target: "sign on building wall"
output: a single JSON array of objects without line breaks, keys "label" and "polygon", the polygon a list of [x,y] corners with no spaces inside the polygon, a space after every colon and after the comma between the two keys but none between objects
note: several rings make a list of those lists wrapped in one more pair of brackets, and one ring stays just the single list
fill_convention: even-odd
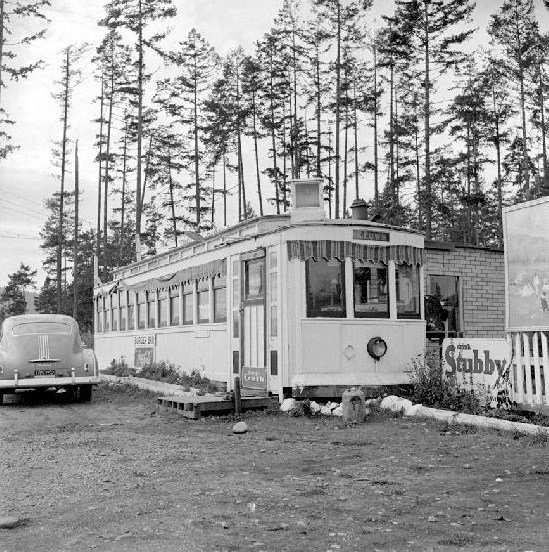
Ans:
[{"label": "sign on building wall", "polygon": [[506,208],[503,214],[505,246],[507,310],[507,330],[540,330],[549,329],[549,199],[544,199],[532,201]]},{"label": "sign on building wall", "polygon": [[507,378],[507,369],[511,354],[508,343],[505,339],[448,338],[447,338],[443,342],[442,352],[443,368],[443,375],[448,378],[453,378],[462,389],[475,391],[481,397],[485,397],[489,403],[497,399],[498,392],[505,389]]},{"label": "sign on building wall", "polygon": [[244,366],[242,369],[242,380],[241,384],[243,388],[263,390],[267,388],[267,377],[266,368],[256,367],[248,367]]},{"label": "sign on building wall", "polygon": [[154,347],[136,347],[135,349],[134,366],[136,369],[140,369],[150,365],[154,362]]},{"label": "sign on building wall", "polygon": [[154,354],[156,343],[156,334],[150,334],[146,335],[134,336],[135,349],[134,362],[134,366],[136,369],[140,369],[146,366],[151,365],[154,361]]},{"label": "sign on building wall", "polygon": [[136,346],[153,346],[153,348],[156,344],[156,334],[149,334],[147,335],[139,335],[134,337],[134,342]]},{"label": "sign on building wall", "polygon": [[362,229],[353,229],[353,239],[359,240],[382,241],[389,241],[390,237],[389,233]]}]

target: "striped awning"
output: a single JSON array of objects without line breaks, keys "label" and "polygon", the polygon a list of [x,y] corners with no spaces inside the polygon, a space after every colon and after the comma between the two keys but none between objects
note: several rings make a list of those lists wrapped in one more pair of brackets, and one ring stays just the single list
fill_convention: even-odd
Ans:
[{"label": "striped awning", "polygon": [[310,259],[317,260],[322,257],[327,260],[336,259],[342,261],[346,258],[362,262],[382,263],[386,264],[391,260],[398,264],[419,265],[424,264],[424,249],[405,245],[368,245],[345,241],[338,241],[322,240],[314,241],[294,240],[288,242],[288,256],[290,260],[295,259],[306,260]]},{"label": "striped awning", "polygon": [[150,279],[132,284],[127,284],[123,279],[113,283],[109,289],[103,292],[104,295],[118,291],[125,290],[130,290],[138,292],[143,291],[151,291],[167,289],[188,282],[210,278],[217,276],[225,276],[227,272],[227,266],[226,259],[219,259],[204,264],[183,269],[165,276]]}]

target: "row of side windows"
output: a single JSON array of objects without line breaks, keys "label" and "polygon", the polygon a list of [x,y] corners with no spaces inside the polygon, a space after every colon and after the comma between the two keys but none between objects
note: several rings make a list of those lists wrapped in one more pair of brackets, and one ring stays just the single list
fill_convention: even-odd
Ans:
[{"label": "row of side windows", "polygon": [[213,278],[186,283],[166,289],[154,291],[140,291],[136,293],[125,290],[106,296],[101,296],[96,299],[96,332],[122,331],[138,329],[157,328],[172,326],[227,322],[226,276],[217,276]]},{"label": "row of side windows", "polygon": [[[355,318],[390,318],[390,299],[388,267],[384,264],[353,262],[352,284],[353,288],[353,306],[347,305],[345,288],[346,282],[345,263],[336,259],[328,260],[306,260],[306,276],[307,318],[323,317],[346,318],[348,309],[352,307]],[[420,304],[420,287],[419,266],[396,265],[396,293],[397,319],[419,319],[421,315]]]}]

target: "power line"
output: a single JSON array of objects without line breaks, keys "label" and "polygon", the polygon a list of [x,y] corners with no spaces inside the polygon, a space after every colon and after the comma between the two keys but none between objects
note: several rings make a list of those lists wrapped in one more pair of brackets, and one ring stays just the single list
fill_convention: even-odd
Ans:
[{"label": "power line", "polygon": [[36,237],[34,237],[18,234],[11,234],[0,232],[0,238],[13,239],[33,240],[37,241],[41,241],[41,239]]},{"label": "power line", "polygon": [[31,215],[36,217],[40,217],[44,214],[43,211],[39,211],[38,209],[17,203],[12,200],[8,198],[4,200],[7,204],[7,208],[21,212],[25,214]]},{"label": "power line", "polygon": [[42,203],[28,198],[15,193],[15,192],[8,190],[4,190],[4,193],[6,193],[15,197],[18,199],[31,203],[35,204],[41,208],[45,207]]}]

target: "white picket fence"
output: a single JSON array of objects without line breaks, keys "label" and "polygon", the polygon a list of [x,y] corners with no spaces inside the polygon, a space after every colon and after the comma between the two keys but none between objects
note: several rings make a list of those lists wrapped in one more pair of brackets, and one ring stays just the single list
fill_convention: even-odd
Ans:
[{"label": "white picket fence", "polygon": [[512,352],[509,376],[509,383],[510,399],[515,402],[534,406],[549,405],[549,332],[543,331],[528,331],[524,332],[510,332],[507,338]]}]

